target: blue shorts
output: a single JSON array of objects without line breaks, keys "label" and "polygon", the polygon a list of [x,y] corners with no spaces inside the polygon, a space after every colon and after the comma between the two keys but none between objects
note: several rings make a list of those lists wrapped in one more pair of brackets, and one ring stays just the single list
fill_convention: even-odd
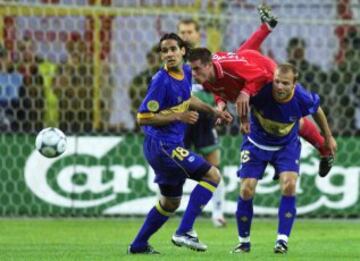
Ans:
[{"label": "blue shorts", "polygon": [[203,157],[185,149],[183,143],[172,143],[161,141],[150,136],[146,136],[143,145],[144,154],[148,162],[154,170],[155,174],[155,183],[163,185],[168,185],[175,186],[180,185],[182,186],[187,178],[199,181],[209,170],[211,166]]},{"label": "blue shorts", "polygon": [[214,118],[209,116],[208,114],[203,112],[199,112],[199,118],[197,122],[193,125],[187,125],[185,136],[184,140],[185,148],[190,149],[194,147],[195,151],[203,155],[206,155],[210,153],[219,148],[218,140],[218,136],[216,130],[212,127],[214,124]]},{"label": "blue shorts", "polygon": [[238,177],[243,178],[251,178],[262,179],[265,169],[269,162],[275,169],[275,175],[279,175],[281,173],[285,171],[289,171],[299,173],[299,165],[301,149],[301,144],[299,140],[293,143],[287,145],[276,151],[270,151],[261,149],[256,146],[252,143],[245,137],[241,146],[241,162],[239,170],[237,172]]},{"label": "blue shorts", "polygon": [[160,194],[166,197],[175,198],[181,197],[183,193],[183,184],[173,185],[171,185],[159,184]]}]

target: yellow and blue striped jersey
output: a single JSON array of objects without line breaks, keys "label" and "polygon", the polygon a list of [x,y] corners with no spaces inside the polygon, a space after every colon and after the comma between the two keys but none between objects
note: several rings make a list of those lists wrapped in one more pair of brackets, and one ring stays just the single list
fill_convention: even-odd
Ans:
[{"label": "yellow and blue striped jersey", "polygon": [[250,120],[251,130],[249,137],[258,144],[270,146],[282,146],[295,141],[298,137],[299,121],[302,117],[315,113],[318,109],[321,100],[317,94],[306,91],[300,84],[296,84],[292,98],[288,102],[281,103],[275,100],[272,95],[272,83],[266,85],[260,90],[258,94],[251,98],[251,102],[252,108]]},{"label": "yellow and blue striped jersey", "polygon": [[[164,68],[160,69],[153,77],[148,87],[147,93],[138,110],[137,118],[148,118],[153,117],[155,113],[167,114],[187,111],[189,107],[191,94],[191,69],[189,65],[183,65],[184,75],[170,73]],[[145,134],[169,142],[182,142],[183,140],[185,129],[185,124],[179,121],[178,121],[162,126],[152,126],[148,125],[143,127]]]}]

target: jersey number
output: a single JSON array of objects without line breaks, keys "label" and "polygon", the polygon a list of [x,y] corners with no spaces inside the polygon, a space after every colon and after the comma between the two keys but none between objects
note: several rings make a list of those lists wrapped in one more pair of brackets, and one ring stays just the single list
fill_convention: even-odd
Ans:
[{"label": "jersey number", "polygon": [[184,158],[188,156],[189,155],[189,151],[181,147],[178,147],[172,151],[172,158],[176,158],[181,161],[185,159]]},{"label": "jersey number", "polygon": [[250,159],[250,151],[246,150],[242,151],[241,152],[240,157],[241,163],[245,163],[249,161]]}]

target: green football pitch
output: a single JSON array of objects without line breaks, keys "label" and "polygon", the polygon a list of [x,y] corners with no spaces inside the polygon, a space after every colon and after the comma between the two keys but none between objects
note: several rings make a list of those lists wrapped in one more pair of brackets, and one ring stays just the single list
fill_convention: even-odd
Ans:
[{"label": "green football pitch", "polygon": [[277,225],[276,219],[254,219],[252,233],[252,249],[250,253],[244,254],[230,254],[230,251],[237,242],[237,229],[233,218],[229,218],[230,222],[226,228],[215,229],[208,219],[200,218],[196,224],[196,229],[202,241],[207,243],[209,248],[207,252],[201,253],[173,246],[169,239],[179,223],[179,218],[171,219],[150,241],[156,250],[160,251],[162,255],[126,255],[127,244],[132,240],[142,223],[142,219],[133,218],[129,219],[120,218],[102,219],[0,219],[0,260],[117,260],[167,260],[172,261],[179,260],[183,261],[192,260],[213,260],[217,261],[226,260],[322,260],[360,260],[360,220],[311,220],[297,219],[289,243],[289,252],[285,255],[280,256],[273,253],[273,249]]}]

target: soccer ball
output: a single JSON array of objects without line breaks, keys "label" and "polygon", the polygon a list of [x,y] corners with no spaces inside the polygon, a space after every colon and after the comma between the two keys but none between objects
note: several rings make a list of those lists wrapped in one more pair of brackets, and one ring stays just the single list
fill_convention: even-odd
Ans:
[{"label": "soccer ball", "polygon": [[65,134],[60,130],[56,128],[51,127],[43,129],[39,132],[36,138],[35,145],[38,151],[44,156],[48,158],[53,158],[58,156],[62,154],[66,149],[66,145],[67,143]]}]

